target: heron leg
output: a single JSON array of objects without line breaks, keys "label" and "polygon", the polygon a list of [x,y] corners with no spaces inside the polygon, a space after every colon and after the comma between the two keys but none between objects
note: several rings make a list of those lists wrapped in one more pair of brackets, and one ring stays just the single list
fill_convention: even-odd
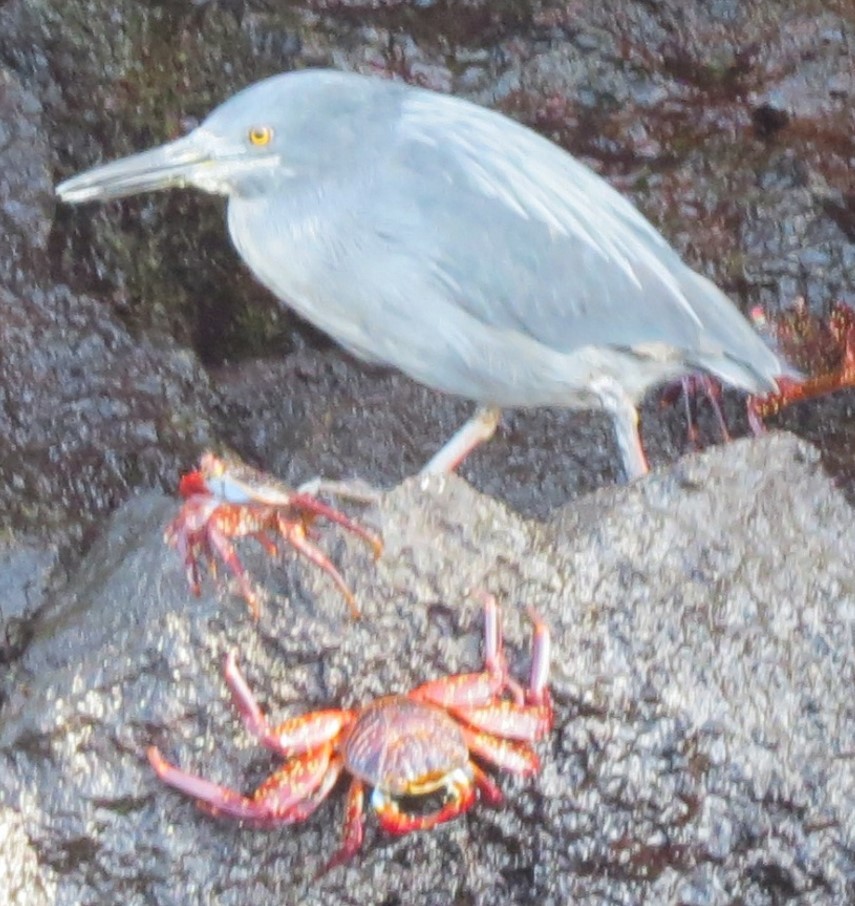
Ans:
[{"label": "heron leg", "polygon": [[423,467],[420,474],[424,475],[449,473],[455,471],[462,461],[479,445],[492,437],[498,426],[502,411],[496,407],[480,407],[476,412]]},{"label": "heron leg", "polygon": [[649,467],[642,445],[639,430],[639,417],[636,405],[620,384],[612,378],[603,376],[595,380],[591,386],[601,401],[605,410],[612,416],[618,445],[621,453],[627,480],[631,481],[648,473]]}]

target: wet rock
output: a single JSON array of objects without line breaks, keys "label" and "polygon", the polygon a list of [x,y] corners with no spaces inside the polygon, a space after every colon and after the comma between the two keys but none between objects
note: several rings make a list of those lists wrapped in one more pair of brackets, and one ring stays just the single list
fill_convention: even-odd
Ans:
[{"label": "wet rock", "polygon": [[[527,523],[454,477],[422,483],[414,479],[391,491],[365,518],[382,528],[388,548],[376,566],[353,539],[324,528],[322,542],[345,571],[363,606],[363,619],[353,623],[327,577],[290,557],[276,565],[246,546],[245,564],[275,594],[254,626],[242,600],[205,583],[200,600],[190,599],[179,562],[162,544],[161,529],[175,505],[153,494],[136,499],[118,512],[44,625],[11,679],[9,701],[0,718],[0,791],[21,817],[37,857],[57,875],[56,902],[198,903],[216,892],[220,903],[285,903],[588,902],[774,903],[793,895],[814,903],[845,903],[855,889],[852,753],[855,737],[850,690],[855,669],[855,584],[851,551],[839,545],[851,522],[851,510],[821,471],[815,451],[784,435],[693,456],[628,488],[606,489],[560,512],[549,523]],[[249,738],[229,703],[221,675],[223,654],[236,648],[251,686],[274,720],[335,704],[348,707],[436,675],[478,668],[481,625],[478,605],[465,595],[473,587],[487,587],[503,602],[508,655],[517,676],[527,670],[528,625],[521,607],[534,604],[553,629],[556,730],[541,748],[543,771],[529,782],[498,774],[508,802],[498,810],[479,805],[467,817],[431,832],[390,840],[369,817],[366,844],[354,863],[312,884],[311,877],[338,844],[343,801],[338,789],[306,824],[263,832],[212,819],[154,779],[143,752],[153,742],[181,766],[248,791],[278,764]]]},{"label": "wet rock", "polygon": [[3,510],[2,528],[76,539],[95,516],[109,511],[135,486],[173,480],[181,464],[193,460],[200,445],[207,443],[209,426],[205,413],[213,399],[206,376],[193,357],[169,339],[135,338],[104,302],[53,283],[47,261],[54,206],[49,146],[45,134],[42,106],[11,72],[0,68],[0,167],[4,175],[0,190],[0,228],[7,239],[8,258],[0,256],[0,366],[0,504]]},{"label": "wet rock", "polygon": [[62,567],[60,546],[35,535],[25,536],[10,532],[0,543],[0,625],[0,668],[4,668],[15,661],[23,652],[31,640],[33,631],[30,618],[43,606],[53,586],[55,575]]},{"label": "wet rock", "polygon": [[53,207],[52,175],[49,166],[49,142],[42,128],[41,105],[36,96],[25,88],[12,72],[0,67],[0,171],[5,175],[0,184],[0,232],[4,237],[4,252],[0,257],[0,283],[19,283],[34,265],[36,257],[45,255]]},{"label": "wet rock", "polygon": [[35,852],[27,837],[20,814],[11,809],[0,806],[0,870],[3,878],[5,902],[12,906],[46,906],[53,901],[55,886],[47,871],[39,865]]},{"label": "wet rock", "polygon": [[[213,374],[222,396],[224,440],[243,457],[298,485],[318,475],[334,479],[359,479],[387,489],[417,471],[473,412],[472,404],[433,392],[392,371],[366,368],[336,351],[299,353],[279,362],[266,360],[217,369]],[[460,474],[480,490],[501,499],[520,512],[544,517],[574,497],[621,478],[619,458],[609,418],[602,414],[540,409],[505,413],[497,435],[462,463]],[[683,426],[672,435],[649,432],[658,462],[683,444]]]},{"label": "wet rock", "polygon": [[182,465],[191,462],[208,437],[204,408],[212,400],[205,375],[190,356],[170,343],[137,342],[95,299],[76,296],[63,287],[47,291],[34,287],[16,295],[0,288],[0,427],[5,441],[0,459],[0,496],[7,526],[76,534],[96,515],[106,513],[138,485],[173,477]]},{"label": "wet rock", "polygon": [[[12,841],[27,837],[37,860],[6,869],[37,902],[319,902],[774,902],[838,903],[853,899],[851,770],[852,601],[849,510],[821,476],[812,452],[778,437],[692,459],[629,489],[603,490],[556,516],[555,508],[616,478],[608,421],[587,413],[509,413],[499,437],[466,464],[463,475],[478,488],[549,524],[527,523],[453,479],[424,496],[415,482],[390,492],[377,516],[393,543],[375,572],[362,551],[327,531],[323,539],[360,593],[367,619],[354,626],[328,582],[289,560],[285,569],[248,554],[247,565],[279,593],[256,630],[240,600],[206,590],[200,602],[189,600],[180,567],[159,536],[175,505],[148,495],[122,509],[80,571],[56,547],[143,487],[168,484],[214,436],[292,481],[319,474],[362,477],[387,488],[417,468],[468,414],[469,407],[350,362],[280,307],[240,266],[224,231],[221,202],[185,192],[75,209],[54,206],[48,186],[85,166],[173,137],[239,87],[276,71],[328,64],[415,81],[496,106],[563,143],[634,199],[682,252],[744,305],[782,306],[800,292],[818,312],[834,298],[853,303],[852,50],[855,21],[847,4],[739,2],[493,3],[225,0],[145,4],[130,0],[4,0],[0,10],[0,389],[0,502],[4,509],[0,790]],[[340,794],[304,826],[266,834],[212,822],[153,780],[141,752],[153,740],[180,764],[251,789],[275,764],[247,739],[227,700],[219,671],[223,650],[238,645],[253,687],[276,715],[363,698],[478,663],[479,615],[463,591],[487,583],[506,602],[513,664],[524,670],[526,629],[513,607],[531,600],[556,630],[559,724],[536,784],[501,778],[510,802],[433,833],[390,842],[369,822],[369,845],[356,864],[309,888],[311,874],[337,841]],[[851,394],[785,413],[780,422],[814,439],[837,474],[853,481]],[[680,414],[645,408],[645,438],[656,465],[672,461],[682,449]],[[198,361],[213,367],[224,394],[216,398]],[[59,562],[74,571],[67,591],[62,586]]]}]

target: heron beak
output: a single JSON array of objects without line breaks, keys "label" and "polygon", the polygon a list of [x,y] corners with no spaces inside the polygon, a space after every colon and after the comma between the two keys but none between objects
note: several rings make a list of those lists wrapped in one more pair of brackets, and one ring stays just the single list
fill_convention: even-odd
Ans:
[{"label": "heron beak", "polygon": [[59,184],[55,191],[62,200],[72,203],[115,199],[145,191],[157,190],[199,183],[204,172],[218,163],[208,150],[200,147],[197,132],[191,132],[187,136],[163,145],[86,171]]}]

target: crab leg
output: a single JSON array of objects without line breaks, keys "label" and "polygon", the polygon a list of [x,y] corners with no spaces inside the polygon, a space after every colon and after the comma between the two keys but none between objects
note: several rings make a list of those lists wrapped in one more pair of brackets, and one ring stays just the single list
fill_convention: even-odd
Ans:
[{"label": "crab leg", "polygon": [[331,709],[319,711],[287,720],[275,727],[271,727],[238,667],[236,653],[228,652],[225,662],[224,676],[235,704],[242,717],[247,730],[266,747],[286,757],[302,754],[332,741],[337,735],[353,718],[351,712]]},{"label": "crab leg", "polygon": [[213,515],[207,531],[207,537],[216,552],[225,563],[237,580],[241,592],[248,605],[255,620],[260,619],[260,598],[253,588],[250,580],[233,546],[228,539],[228,535],[217,526],[222,523],[227,523],[231,514],[227,512],[222,512],[222,505],[220,510]]},{"label": "crab leg", "polygon": [[381,556],[383,549],[383,543],[379,536],[352,520],[343,513],[308,494],[296,492],[290,498],[289,506],[303,512],[317,516],[321,516],[363,539],[368,544],[373,548],[375,559]]},{"label": "crab leg", "polygon": [[371,804],[378,816],[378,821],[383,829],[392,835],[401,835],[412,831],[429,829],[454,818],[470,809],[476,800],[475,788],[469,776],[462,770],[457,770],[450,776],[448,786],[449,799],[441,808],[431,814],[415,815],[401,811],[396,801],[387,793],[377,788],[372,793]]},{"label": "crab leg", "polygon": [[697,448],[699,436],[698,427],[698,412],[697,397],[699,393],[705,394],[717,421],[724,442],[729,442],[731,439],[722,408],[722,387],[718,380],[704,373],[693,373],[685,375],[664,390],[662,397],[661,406],[673,405],[680,396],[683,400],[687,425],[687,439],[690,447]]},{"label": "crab leg", "polygon": [[201,558],[210,559],[210,550],[206,544],[190,542],[178,534],[171,537],[167,536],[167,540],[174,544],[185,567],[186,578],[192,594],[198,598],[201,594],[201,580],[199,562]]},{"label": "crab leg", "polygon": [[269,536],[266,532],[262,531],[255,532],[250,536],[255,539],[263,548],[270,558],[279,554],[279,549],[274,541]]},{"label": "crab leg", "polygon": [[506,690],[510,690],[517,702],[521,704],[525,697],[520,686],[509,675],[503,650],[498,607],[494,596],[483,593],[485,642],[484,661],[485,669],[479,672],[459,674],[428,682],[419,686],[410,693],[411,697],[447,708],[488,705]]},{"label": "crab leg", "polygon": [[852,386],[855,381],[855,327],[847,336],[847,347],[844,362],[839,369],[829,373],[807,378],[801,381],[785,378],[778,378],[779,392],[760,396],[750,396],[748,402],[749,421],[755,433],[762,432],[762,419],[771,417],[785,407],[798,402],[827,394],[844,387]]},{"label": "crab leg", "polygon": [[321,876],[337,866],[349,861],[362,845],[364,834],[364,786],[361,780],[354,778],[350,785],[346,800],[344,822],[341,846],[333,855],[319,872],[316,878]]},{"label": "crab leg", "polygon": [[329,575],[347,602],[352,616],[355,620],[361,615],[354,596],[338,570],[320,549],[306,539],[305,529],[301,523],[294,523],[278,515],[277,520],[281,534],[297,552],[319,567]]},{"label": "crab leg", "polygon": [[210,545],[204,536],[200,537],[200,533],[216,508],[216,504],[207,497],[192,493],[185,502],[180,515],[171,522],[164,531],[164,539],[166,543],[176,548],[185,566],[188,583],[194,595],[200,596],[201,577],[199,571],[199,559],[204,558],[211,561],[213,556]]},{"label": "crab leg", "polygon": [[487,733],[465,727],[461,727],[466,742],[470,752],[507,771],[525,776],[536,773],[539,769],[540,764],[538,756],[526,743],[519,741],[499,738]]},{"label": "crab leg", "polygon": [[496,806],[500,805],[503,801],[504,797],[500,789],[484,770],[473,761],[469,761],[469,766],[472,771],[475,782],[483,798],[489,805]]},{"label": "crab leg", "polygon": [[550,699],[548,689],[548,675],[551,658],[551,639],[548,627],[533,608],[528,608],[528,615],[534,626],[529,683],[525,698],[528,703],[549,705],[551,711]]},{"label": "crab leg", "polygon": [[261,612],[259,600],[229,538],[233,528],[247,518],[246,513],[239,508],[220,503],[215,499],[195,492],[198,482],[189,480],[199,477],[197,472],[182,478],[181,493],[187,497],[180,514],[167,528],[164,534],[165,540],[177,549],[185,565],[189,585],[194,594],[198,595],[200,591],[199,560],[203,558],[207,560],[211,572],[216,574],[216,554],[221,557],[238,581],[242,593],[256,620]]},{"label": "crab leg", "polygon": [[[232,789],[214,783],[196,775],[185,772],[166,761],[155,746],[147,750],[148,759],[158,777],[166,784],[195,799],[201,809],[215,816],[223,815],[260,824],[292,823],[301,820],[317,807],[320,799],[313,795],[318,788],[330,789],[341,768],[340,763],[331,763],[332,745],[328,744],[292,759],[260,786],[249,798]],[[331,779],[328,775],[330,770],[336,775]]]},{"label": "crab leg", "polygon": [[528,687],[524,689],[509,676],[506,660],[504,656],[497,604],[493,596],[484,593],[482,597],[484,605],[485,631],[485,670],[477,673],[460,674],[424,683],[410,693],[411,697],[457,711],[466,716],[469,710],[482,708],[487,712],[495,706],[497,697],[509,690],[517,706],[523,709],[523,703],[542,706],[539,719],[547,722],[546,729],[551,725],[551,713],[547,685],[550,656],[550,638],[548,627],[534,610],[529,609],[528,614],[534,625],[531,669]]},{"label": "crab leg", "polygon": [[542,738],[552,727],[552,708],[548,703],[521,705],[505,700],[501,700],[493,704],[472,707],[464,706],[450,709],[454,715],[464,720],[474,728],[504,738],[532,742]]}]

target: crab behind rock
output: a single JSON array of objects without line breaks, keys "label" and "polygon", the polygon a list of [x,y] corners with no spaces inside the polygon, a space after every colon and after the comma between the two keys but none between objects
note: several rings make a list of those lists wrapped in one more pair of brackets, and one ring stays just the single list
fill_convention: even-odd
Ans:
[{"label": "crab behind rock", "polygon": [[[759,305],[750,312],[752,320],[760,332],[765,333],[784,359],[796,369],[796,373],[777,377],[778,391],[749,396],[747,402],[748,421],[754,434],[759,435],[765,431],[764,421],[792,404],[826,395],[840,389],[855,386],[855,310],[844,302],[834,302],[827,317],[820,317],[811,312],[803,298],[798,298],[790,308],[768,317]],[[721,384],[715,377],[702,373],[692,373],[667,386],[662,395],[663,405],[673,405],[679,397],[683,398],[686,409],[689,442],[692,447],[698,446],[695,407],[695,398],[700,392],[708,398],[716,417],[724,441],[731,440],[721,407]]]},{"label": "crab behind rock", "polygon": [[373,549],[376,558],[382,551],[382,542],[378,536],[309,494],[296,491],[271,476],[235,459],[220,458],[209,451],[202,455],[198,469],[182,476],[178,490],[184,501],[178,514],[165,531],[165,541],[178,550],[186,567],[188,582],[195,595],[200,594],[200,561],[207,561],[211,571],[215,573],[216,559],[221,559],[236,578],[242,594],[256,619],[260,617],[260,594],[254,588],[234,548],[233,539],[252,536],[271,556],[278,553],[277,540],[282,539],[299,553],[329,574],[346,600],[354,617],[359,615],[354,595],[328,557],[310,540],[311,524],[319,516],[336,523],[366,541]]},{"label": "crab behind rock", "polygon": [[774,415],[787,406],[797,402],[818,397],[855,384],[855,310],[842,301],[834,303],[828,316],[824,319],[812,313],[802,297],[788,310],[780,313],[767,321],[761,309],[757,308],[751,314],[756,325],[770,333],[783,355],[804,377],[783,377],[778,380],[779,392],[749,397],[748,406],[749,420],[756,434],[762,432],[762,421]]},{"label": "crab behind rock", "polygon": [[[539,771],[539,759],[532,745],[552,728],[553,716],[547,681],[549,662],[549,634],[546,625],[532,612],[534,630],[529,684],[524,689],[509,675],[503,652],[496,599],[485,595],[485,665],[480,672],[453,675],[420,685],[408,693],[387,695],[354,710],[326,709],[289,719],[275,728],[269,724],[239,671],[234,653],[227,655],[224,676],[247,728],[265,746],[288,760],[249,796],[183,771],[166,761],[155,746],[148,749],[149,761],[162,781],[197,800],[197,804],[207,812],[265,826],[303,822],[316,810],[344,771],[352,777],[346,803],[342,844],[323,871],[351,859],[363,842],[365,787],[372,788],[370,804],[385,831],[397,835],[433,827],[470,809],[479,795],[493,806],[503,801],[500,789],[481,766],[481,761],[519,775],[531,775]],[[441,794],[444,799],[436,810],[415,814],[402,809],[399,799]]]}]

